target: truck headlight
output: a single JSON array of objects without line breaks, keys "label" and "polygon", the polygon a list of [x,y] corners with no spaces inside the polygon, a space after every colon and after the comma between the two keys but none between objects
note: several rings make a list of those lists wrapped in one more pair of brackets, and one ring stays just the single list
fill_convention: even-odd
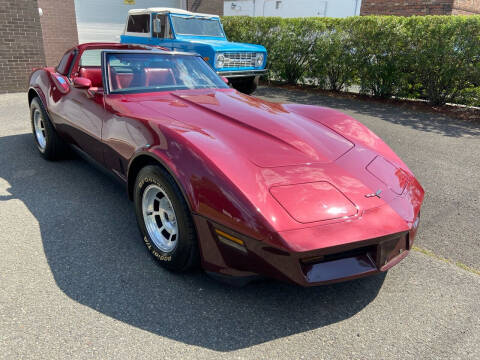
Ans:
[{"label": "truck headlight", "polygon": [[264,59],[264,55],[262,53],[258,53],[260,54],[257,54],[256,61],[255,63],[257,67],[259,67],[263,65]]},{"label": "truck headlight", "polygon": [[218,68],[222,68],[224,67],[225,59],[224,55],[222,54],[217,54],[215,58],[215,67]]}]

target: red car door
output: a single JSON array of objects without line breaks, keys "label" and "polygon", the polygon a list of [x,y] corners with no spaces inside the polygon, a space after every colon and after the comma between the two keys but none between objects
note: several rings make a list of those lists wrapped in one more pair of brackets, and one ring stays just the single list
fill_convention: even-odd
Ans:
[{"label": "red car door", "polygon": [[65,131],[72,142],[82,150],[98,162],[103,163],[102,127],[106,114],[104,106],[104,98],[102,89],[94,91],[85,89],[77,89],[72,87],[70,93],[66,95],[64,100],[65,118]]},{"label": "red car door", "polygon": [[[103,84],[100,63],[100,50],[85,50],[81,56],[77,70],[72,73],[69,85],[70,89],[60,99],[56,104],[51,107],[54,113],[54,121],[57,125],[57,130],[69,141],[78,147],[98,162],[103,163],[102,127],[107,114],[105,110],[104,103]],[[92,87],[88,89],[76,88],[73,83],[73,80],[79,77],[86,78],[91,81]]]}]

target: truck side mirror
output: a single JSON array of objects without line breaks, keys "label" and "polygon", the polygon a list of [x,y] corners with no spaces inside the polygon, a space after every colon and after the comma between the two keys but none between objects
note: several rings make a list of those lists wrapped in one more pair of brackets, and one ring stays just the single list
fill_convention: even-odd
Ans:
[{"label": "truck side mirror", "polygon": [[154,33],[159,34],[160,34],[162,30],[161,29],[161,19],[157,18],[156,17],[153,21],[153,27]]}]

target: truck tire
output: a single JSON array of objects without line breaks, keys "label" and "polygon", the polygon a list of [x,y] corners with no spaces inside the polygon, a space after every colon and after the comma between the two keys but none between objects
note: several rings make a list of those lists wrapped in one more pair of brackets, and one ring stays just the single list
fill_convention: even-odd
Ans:
[{"label": "truck tire", "polygon": [[252,94],[256,89],[258,85],[259,77],[257,76],[255,77],[241,78],[229,79],[229,80],[233,87],[234,88],[239,91],[248,95]]}]

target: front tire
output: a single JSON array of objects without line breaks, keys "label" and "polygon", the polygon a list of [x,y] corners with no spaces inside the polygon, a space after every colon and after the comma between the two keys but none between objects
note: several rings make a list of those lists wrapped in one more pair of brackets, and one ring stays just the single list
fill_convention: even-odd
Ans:
[{"label": "front tire", "polygon": [[231,79],[230,81],[233,87],[237,90],[248,95],[252,94],[257,88],[258,86],[259,78],[257,75],[256,77],[252,77],[235,79]]},{"label": "front tire", "polygon": [[35,97],[30,104],[31,125],[36,146],[42,157],[48,160],[57,160],[65,153],[65,145],[56,132],[44,107],[41,101],[38,97]]},{"label": "front tire", "polygon": [[149,165],[140,170],[135,182],[134,199],[137,221],[145,243],[149,251],[160,263],[164,267],[170,270],[182,272],[195,268],[199,261],[198,247],[196,233],[192,218],[186,202],[179,188],[173,179],[164,169],[159,166]]}]

